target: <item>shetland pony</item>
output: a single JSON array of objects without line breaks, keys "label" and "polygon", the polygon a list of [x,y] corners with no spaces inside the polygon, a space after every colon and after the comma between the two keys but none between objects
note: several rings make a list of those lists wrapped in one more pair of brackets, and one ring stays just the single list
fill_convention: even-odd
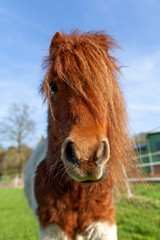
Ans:
[{"label": "shetland pony", "polygon": [[84,239],[91,240],[117,240],[117,235],[115,216],[113,194],[113,190],[119,185],[125,182],[124,166],[129,174],[135,168],[131,158],[133,152],[127,126],[127,118],[123,96],[117,81],[120,71],[115,58],[111,55],[112,51],[117,45],[115,41],[108,35],[103,32],[93,32],[83,33],[76,31],[67,34],[57,32],[52,39],[49,51],[49,55],[45,61],[47,72],[44,81],[41,86],[41,91],[48,102],[48,139],[43,142],[33,153],[25,169],[25,186],[24,190],[30,206],[37,217],[39,224],[40,240],[80,240]]}]

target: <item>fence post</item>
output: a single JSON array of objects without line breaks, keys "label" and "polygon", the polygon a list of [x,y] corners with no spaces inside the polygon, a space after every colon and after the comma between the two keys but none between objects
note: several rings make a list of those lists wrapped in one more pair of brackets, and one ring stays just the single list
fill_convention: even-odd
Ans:
[{"label": "fence post", "polygon": [[19,179],[19,174],[16,174],[15,177],[14,182],[14,186],[15,188],[18,187]]},{"label": "fence post", "polygon": [[124,166],[122,166],[123,171],[125,176],[125,182],[127,190],[128,197],[129,199],[133,198],[133,195],[131,191],[130,187],[128,183],[128,177]]}]

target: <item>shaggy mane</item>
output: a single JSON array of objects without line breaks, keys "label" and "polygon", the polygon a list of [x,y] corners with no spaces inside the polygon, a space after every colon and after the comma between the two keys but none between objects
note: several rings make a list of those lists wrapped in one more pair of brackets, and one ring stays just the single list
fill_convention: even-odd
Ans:
[{"label": "shaggy mane", "polygon": [[108,138],[110,143],[111,155],[108,164],[108,175],[112,180],[115,186],[120,184],[124,185],[126,176],[125,177],[124,166],[129,176],[137,176],[137,169],[135,166],[135,156],[130,135],[128,129],[128,123],[125,102],[117,81],[120,71],[115,58],[111,54],[114,48],[119,47],[113,38],[103,32],[83,32],[75,31],[68,34],[62,33],[56,40],[52,41],[50,48],[50,55],[45,59],[45,64],[48,68],[45,80],[42,86],[42,89],[50,104],[51,98],[49,84],[50,79],[56,76],[60,81],[64,82],[74,91],[76,95],[80,96],[93,111],[99,114],[102,110],[106,112],[108,123],[109,134]]}]

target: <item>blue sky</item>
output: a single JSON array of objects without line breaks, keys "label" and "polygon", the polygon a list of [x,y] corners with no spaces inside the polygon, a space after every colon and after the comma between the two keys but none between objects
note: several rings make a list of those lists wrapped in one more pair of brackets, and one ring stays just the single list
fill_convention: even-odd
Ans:
[{"label": "blue sky", "polygon": [[[34,111],[33,118],[36,122],[36,130],[34,136],[30,141],[33,147],[42,135],[46,136],[47,118],[47,105],[42,105],[42,101],[41,97],[38,93],[38,88],[43,79],[45,73],[42,70],[41,66],[43,57],[47,55],[50,41],[54,33],[62,29],[68,32],[73,29],[78,28],[85,31],[96,30],[105,30],[117,40],[122,48],[115,53],[120,62],[127,67],[122,69],[123,73],[123,77],[121,80],[121,86],[126,98],[130,121],[133,133],[146,132],[156,128],[160,126],[160,0],[154,0],[81,0],[37,1],[5,0],[1,0],[0,5],[0,106],[0,123],[8,112],[9,105],[13,102],[29,104]],[[3,144],[2,139],[0,144]]]}]

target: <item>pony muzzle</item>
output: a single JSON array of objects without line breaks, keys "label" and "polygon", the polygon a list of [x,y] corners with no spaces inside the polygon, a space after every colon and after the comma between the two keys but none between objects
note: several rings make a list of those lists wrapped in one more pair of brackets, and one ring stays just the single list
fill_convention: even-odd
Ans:
[{"label": "pony muzzle", "polygon": [[63,162],[67,172],[73,179],[79,182],[86,183],[91,182],[95,182],[103,180],[107,174],[107,162],[110,156],[110,150],[109,143],[107,139],[102,140],[96,149],[91,152],[95,153],[90,156],[84,157],[84,153],[82,159],[81,156],[81,152],[76,150],[77,149],[73,140],[68,138],[64,142],[61,149],[61,158]]}]

